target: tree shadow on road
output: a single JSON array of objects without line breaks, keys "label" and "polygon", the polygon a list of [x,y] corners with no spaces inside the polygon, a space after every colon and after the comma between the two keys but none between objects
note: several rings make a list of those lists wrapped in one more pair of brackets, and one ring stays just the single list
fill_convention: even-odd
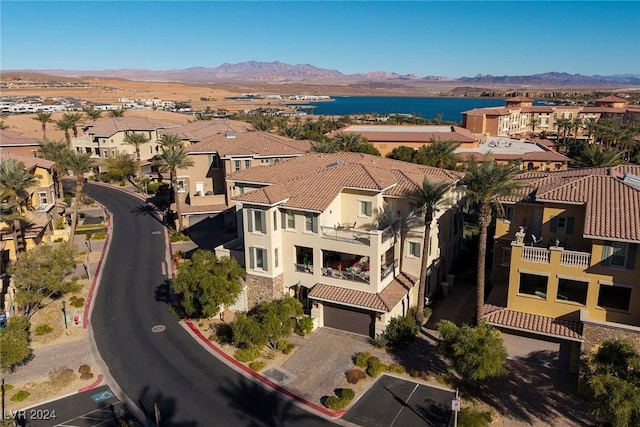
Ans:
[{"label": "tree shadow on road", "polygon": [[[293,400],[286,399],[283,395],[242,377],[239,382],[220,387],[221,394],[228,396],[229,406],[239,414],[247,417],[245,427],[280,427],[284,425],[298,425],[303,426],[328,425],[317,417],[297,407]],[[251,419],[249,414],[254,414]]]},{"label": "tree shadow on road", "polygon": [[150,391],[150,386],[145,386],[141,393],[137,403],[148,418],[154,422],[156,419],[156,406],[160,420],[160,425],[163,427],[195,427],[198,425],[196,421],[192,421],[178,420],[174,419],[176,410],[176,403],[175,399],[165,396],[162,392],[158,391],[154,393]]},{"label": "tree shadow on road", "polygon": [[447,373],[447,362],[438,352],[437,345],[420,336],[413,341],[410,345],[394,349],[390,352],[395,362],[404,366],[409,373],[419,370],[427,374],[435,376]]},{"label": "tree shadow on road", "polygon": [[136,207],[130,212],[138,215],[148,215],[150,216],[164,227],[166,227],[166,225],[160,217],[156,208],[147,204],[143,204]]}]

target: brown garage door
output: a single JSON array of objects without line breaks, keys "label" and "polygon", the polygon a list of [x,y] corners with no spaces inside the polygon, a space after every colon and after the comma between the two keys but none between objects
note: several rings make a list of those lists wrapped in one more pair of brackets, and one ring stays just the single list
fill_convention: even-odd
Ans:
[{"label": "brown garage door", "polygon": [[374,331],[374,314],[371,312],[350,307],[348,308],[331,304],[324,303],[324,326],[336,329],[347,331],[366,336],[373,337]]}]

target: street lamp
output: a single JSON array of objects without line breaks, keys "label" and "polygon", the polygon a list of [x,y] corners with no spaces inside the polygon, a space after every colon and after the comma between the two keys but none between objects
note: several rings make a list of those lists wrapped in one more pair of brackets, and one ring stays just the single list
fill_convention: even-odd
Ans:
[{"label": "street lamp", "polygon": [[65,328],[66,329],[67,329],[67,325],[66,310],[66,302],[64,299],[62,302],[62,311],[64,320]]}]

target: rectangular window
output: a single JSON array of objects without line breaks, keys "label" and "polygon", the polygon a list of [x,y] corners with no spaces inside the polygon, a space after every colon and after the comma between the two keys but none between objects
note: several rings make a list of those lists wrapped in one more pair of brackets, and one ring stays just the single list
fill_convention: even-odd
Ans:
[{"label": "rectangular window", "polygon": [[245,169],[247,169],[251,167],[251,160],[246,160],[245,159],[244,164]]},{"label": "rectangular window", "polygon": [[588,286],[588,282],[576,280],[566,279],[560,278],[558,284],[558,292],[557,299],[576,302],[585,305],[586,303]]},{"label": "rectangular window", "polygon": [[273,221],[274,231],[277,231],[278,229],[277,212],[278,214],[277,210],[273,212]]},{"label": "rectangular window", "polygon": [[256,210],[247,209],[247,218],[248,222],[247,226],[248,228],[248,232],[253,232],[254,230],[261,233],[266,234],[266,228],[265,213],[264,211],[255,209]]},{"label": "rectangular window", "polygon": [[360,201],[360,216],[372,217],[372,202],[366,201]]},{"label": "rectangular window", "polygon": [[619,242],[605,242],[603,247],[602,256],[602,265],[624,268],[633,270],[635,268],[635,264],[637,251],[637,244],[630,244]]},{"label": "rectangular window", "polygon": [[547,297],[547,293],[548,277],[544,276],[537,275],[524,273],[520,273],[519,293],[524,294],[530,295],[534,295],[544,299],[548,298]]},{"label": "rectangular window", "polygon": [[184,178],[178,178],[177,181],[177,187],[179,192],[184,192],[185,190],[185,182]]},{"label": "rectangular window", "polygon": [[239,186],[238,185],[237,190],[238,195],[244,195],[245,193],[245,188],[243,186]]},{"label": "rectangular window", "polygon": [[38,192],[39,201],[40,205],[43,205],[48,203],[48,199],[47,194],[46,192]]},{"label": "rectangular window", "polygon": [[508,265],[510,264],[511,256],[511,248],[502,248],[502,260],[501,265]]},{"label": "rectangular window", "polygon": [[277,268],[279,267],[279,248],[275,248],[274,251],[274,267]]},{"label": "rectangular window", "polygon": [[613,242],[612,241],[611,246],[612,250],[611,251],[610,265],[618,267],[625,267],[626,263],[627,247],[627,243]]},{"label": "rectangular window", "polygon": [[504,211],[504,219],[511,221],[515,220],[514,219],[514,207],[512,206],[505,206]]},{"label": "rectangular window", "polygon": [[307,232],[311,232],[316,233],[317,231],[317,218],[314,214],[310,213],[306,213],[305,216],[305,231]]},{"label": "rectangular window", "polygon": [[409,254],[414,257],[420,257],[421,255],[421,244],[416,242],[409,242]]},{"label": "rectangular window", "polygon": [[241,170],[241,161],[239,160],[235,160],[234,163],[234,171],[237,172]]},{"label": "rectangular window", "polygon": [[600,283],[598,299],[598,306],[606,308],[628,311],[629,307],[632,288],[612,285]]},{"label": "rectangular window", "polygon": [[551,217],[550,222],[550,232],[554,233],[573,234],[575,219],[574,217],[557,216]]},{"label": "rectangular window", "polygon": [[287,228],[290,229],[295,229],[295,216],[294,212],[291,211],[287,211]]},{"label": "rectangular window", "polygon": [[250,269],[260,269],[267,272],[267,255],[265,249],[259,248],[251,247],[249,252],[250,256]]}]

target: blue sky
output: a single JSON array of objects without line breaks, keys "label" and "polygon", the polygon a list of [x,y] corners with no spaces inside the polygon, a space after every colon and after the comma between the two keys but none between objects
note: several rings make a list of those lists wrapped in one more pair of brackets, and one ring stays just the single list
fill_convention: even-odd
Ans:
[{"label": "blue sky", "polygon": [[98,70],[122,68],[143,68],[155,70],[179,69],[197,66],[214,67],[224,63],[236,63],[250,60],[312,65],[348,73],[378,71],[457,77],[481,74],[506,75],[524,75],[553,71],[591,75],[640,74],[640,2],[545,2],[541,1],[483,2],[388,2],[288,1],[282,2],[146,1],[138,2],[58,1],[38,2],[1,0],[0,5],[0,69],[54,69]]}]

